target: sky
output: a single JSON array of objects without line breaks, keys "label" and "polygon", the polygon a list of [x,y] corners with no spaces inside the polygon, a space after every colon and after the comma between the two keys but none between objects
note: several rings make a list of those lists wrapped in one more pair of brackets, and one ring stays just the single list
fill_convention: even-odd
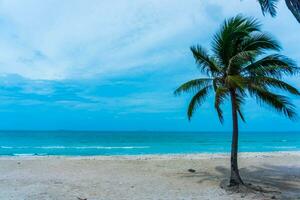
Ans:
[{"label": "sky", "polygon": [[[263,25],[263,30],[272,34],[283,46],[282,53],[300,63],[300,26],[287,9],[283,0],[278,6],[278,17],[263,16],[258,3],[252,0],[206,0],[118,0],[114,1],[108,0],[42,0],[0,0],[0,129],[25,130],[129,130],[168,131],[231,131],[230,107],[228,103],[224,105],[225,115],[225,124],[220,124],[213,106],[213,97],[209,98],[189,122],[186,116],[186,110],[190,96],[174,97],[173,92],[181,83],[197,77],[205,77],[197,69],[189,48],[199,43],[208,49],[213,35],[219,28],[224,19],[241,13],[258,18]],[[266,106],[257,104],[255,100],[249,99],[243,108],[247,122],[239,124],[242,131],[300,131],[300,116],[298,121],[289,121]],[[299,77],[289,77],[286,81],[300,88]],[[300,97],[291,97],[294,104],[300,105]]]}]

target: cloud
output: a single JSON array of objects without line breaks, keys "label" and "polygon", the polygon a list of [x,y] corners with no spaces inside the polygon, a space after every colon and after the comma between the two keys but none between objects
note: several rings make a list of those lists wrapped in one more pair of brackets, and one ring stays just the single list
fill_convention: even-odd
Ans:
[{"label": "cloud", "polygon": [[181,39],[187,32],[193,32],[194,27],[202,21],[201,2],[193,0],[184,3],[178,0],[174,1],[157,1],[153,0],[143,1],[133,0],[135,1],[118,1],[118,3],[110,1],[72,1],[28,1],[24,2],[16,1],[2,1],[0,7],[1,24],[3,27],[1,31],[1,58],[0,73],[9,73],[18,74],[27,78],[38,79],[86,78],[94,75],[111,73],[142,66],[148,63],[158,63],[167,59],[175,59],[181,56],[177,52],[176,44],[171,44],[176,40]]},{"label": "cloud", "polygon": [[[179,0],[154,0],[110,1],[106,0],[100,1],[92,0],[88,2],[81,0],[68,0],[64,1],[54,0],[37,1],[33,0],[24,1],[10,0],[3,0],[0,4],[0,23],[1,27],[0,34],[0,74],[16,74],[31,79],[46,79],[50,80],[69,79],[84,79],[96,76],[100,78],[115,75],[127,75],[132,69],[146,71],[150,68],[156,69],[163,65],[177,63],[188,55],[188,47],[197,42],[208,46],[211,37],[223,19],[239,13],[257,16],[261,16],[259,5],[250,1],[224,1],[214,0],[210,1],[198,0],[183,1]],[[282,36],[289,34],[291,29],[298,27],[288,11],[281,4],[279,15],[276,20],[260,17],[271,25],[266,26]],[[284,43],[295,47],[299,38],[296,33],[289,37],[283,37]],[[295,57],[299,57],[299,53],[289,50]],[[288,17],[292,23],[283,23]],[[277,25],[285,27],[278,30]]]},{"label": "cloud", "polygon": [[112,82],[103,81],[105,82],[79,82],[75,83],[67,81],[29,80],[16,75],[8,75],[0,77],[0,107],[10,107],[14,110],[20,106],[30,106],[34,109],[42,105],[44,108],[78,110],[111,113],[115,115],[133,113],[156,113],[177,112],[178,107],[183,105],[183,101],[177,101],[173,94],[171,89],[167,89],[163,87],[159,88],[155,91],[148,91],[149,84],[144,84],[144,88],[138,89],[139,85],[136,80],[120,81],[116,80]]},{"label": "cloud", "polygon": [[[283,53],[300,62],[300,53],[299,49],[300,35],[299,25],[287,9],[282,0],[279,5],[278,16],[274,19],[269,16],[263,17],[259,5],[252,0],[234,0],[228,1],[212,0],[208,1],[202,0],[127,0],[100,0],[63,0],[28,0],[24,1],[12,0],[1,0],[0,5],[0,110],[6,112],[2,114],[2,119],[10,119],[13,127],[18,115],[11,115],[7,118],[7,112],[15,112],[20,115],[31,116],[34,112],[37,119],[53,116],[55,128],[57,115],[64,120],[72,116],[71,122],[79,126],[94,113],[95,120],[98,125],[98,117],[119,116],[126,121],[128,116],[139,112],[141,117],[161,114],[161,118],[156,118],[161,124],[165,124],[164,118],[170,120],[170,129],[174,124],[172,120],[185,118],[189,95],[179,98],[174,97],[172,93],[178,85],[193,78],[203,76],[196,68],[189,50],[190,45],[201,44],[208,49],[213,35],[218,29],[224,19],[240,13],[258,18],[263,24],[263,28],[274,35],[281,42],[284,49]],[[199,122],[209,118],[208,126],[215,130],[214,119],[217,124],[217,118],[211,105],[212,100],[208,98],[207,102],[198,113],[206,112],[203,116],[197,113],[199,120],[195,122],[194,129],[198,128]],[[255,123],[266,113],[254,105],[254,101],[250,101],[250,106],[245,107],[245,112],[251,113],[250,119]],[[20,121],[36,126],[35,120],[19,118]],[[229,106],[224,106],[224,111],[230,117]],[[289,78],[290,82],[299,84],[297,78]],[[136,122],[132,121],[132,126],[136,126]],[[256,118],[255,113],[260,113]]]}]

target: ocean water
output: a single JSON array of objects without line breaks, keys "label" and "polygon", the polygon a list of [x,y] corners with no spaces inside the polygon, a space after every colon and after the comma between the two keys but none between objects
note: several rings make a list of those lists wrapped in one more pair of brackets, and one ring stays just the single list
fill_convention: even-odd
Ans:
[{"label": "ocean water", "polygon": [[[79,131],[0,131],[0,155],[3,156],[11,155],[15,156],[34,155],[53,155],[76,156],[109,155],[130,155],[153,154],[174,154],[197,153],[208,153],[229,152],[231,143],[231,132],[145,132],[141,131],[131,132],[101,132]],[[300,151],[300,132],[278,132],[274,133],[268,132],[240,132],[240,152],[262,152],[285,151]]]}]

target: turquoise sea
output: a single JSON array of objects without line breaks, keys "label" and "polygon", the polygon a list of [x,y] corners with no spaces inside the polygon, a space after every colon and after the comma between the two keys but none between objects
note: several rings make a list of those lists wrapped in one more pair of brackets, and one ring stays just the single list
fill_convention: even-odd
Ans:
[{"label": "turquoise sea", "polygon": [[[4,156],[11,155],[15,156],[30,155],[54,155],[77,156],[106,155],[130,155],[153,154],[172,154],[195,153],[206,153],[229,152],[231,141],[231,132],[149,132],[145,131],[125,132],[107,132],[85,131],[0,131],[0,155]],[[300,132],[278,132],[274,133],[268,132],[240,132],[240,152],[262,152],[285,151],[300,151]]]}]

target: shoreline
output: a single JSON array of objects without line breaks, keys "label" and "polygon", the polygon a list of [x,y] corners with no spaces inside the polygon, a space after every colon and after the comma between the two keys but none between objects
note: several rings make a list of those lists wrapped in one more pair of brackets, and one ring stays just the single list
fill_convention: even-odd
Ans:
[{"label": "shoreline", "polygon": [[[29,160],[40,159],[48,159],[46,158],[53,159],[79,159],[88,160],[92,159],[99,160],[163,160],[186,159],[207,159],[228,158],[230,155],[229,151],[228,153],[191,153],[185,154],[187,153],[179,154],[152,154],[130,155],[95,155],[91,156],[79,155],[12,155],[1,155],[0,160],[14,160],[25,159]],[[284,151],[262,152],[243,152],[239,153],[239,158],[259,158],[272,156],[272,157],[288,155],[300,156],[300,150],[298,151]]]}]

